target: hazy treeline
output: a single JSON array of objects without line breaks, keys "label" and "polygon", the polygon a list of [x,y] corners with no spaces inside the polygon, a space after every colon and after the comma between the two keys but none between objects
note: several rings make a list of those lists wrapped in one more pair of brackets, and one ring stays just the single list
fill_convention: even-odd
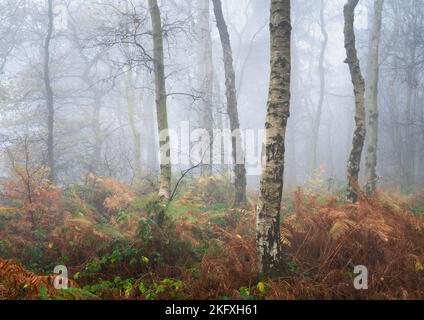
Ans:
[{"label": "hazy treeline", "polygon": [[[65,185],[82,180],[88,172],[130,181],[138,177],[156,176],[159,170],[159,144],[154,76],[154,51],[148,1],[80,0],[0,0],[0,90],[2,154],[2,175],[8,178],[14,165],[24,164],[34,168],[53,167],[53,180]],[[344,47],[343,29],[344,25],[343,8],[345,0],[296,1],[292,1],[292,69],[290,118],[288,122],[286,153],[286,190],[303,183],[319,171],[331,182],[346,181],[346,165],[351,146],[354,129],[354,97]],[[377,165],[378,183],[386,187],[401,187],[403,192],[411,192],[424,184],[424,157],[423,58],[424,7],[419,0],[386,0],[383,9],[379,61],[379,87],[378,94],[379,124]],[[167,107],[169,128],[182,135],[201,128],[211,133],[214,129],[231,127],[227,105],[223,51],[212,2],[199,0],[159,0],[163,32]],[[269,78],[269,1],[253,0],[232,1],[222,0],[223,15],[228,26],[234,62],[236,98],[241,130],[252,129],[253,140],[244,137],[248,183],[256,185],[259,181],[262,131],[264,126]],[[359,2],[356,12],[355,28],[359,60],[366,84],[371,75],[369,53],[374,12],[374,1],[368,0]],[[175,172],[195,166],[197,161],[182,163],[181,159],[195,142],[171,136],[171,156]],[[230,163],[200,167],[193,172],[204,174],[232,172]],[[365,168],[360,174],[364,185]],[[365,167],[365,151],[361,163]]]}]

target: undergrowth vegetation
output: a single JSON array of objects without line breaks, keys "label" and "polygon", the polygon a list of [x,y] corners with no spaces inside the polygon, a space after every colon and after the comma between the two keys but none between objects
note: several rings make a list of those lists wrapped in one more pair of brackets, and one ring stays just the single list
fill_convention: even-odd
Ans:
[{"label": "undergrowth vegetation", "polygon": [[[228,177],[216,177],[187,180],[166,210],[166,219],[160,228],[154,220],[156,195],[148,184],[125,185],[111,178],[88,176],[85,183],[62,190],[47,183],[41,172],[28,180],[23,173],[15,180],[4,184],[2,204],[0,210],[0,294],[11,299],[271,299],[424,299],[424,192],[412,196],[390,195],[381,191],[373,198],[362,196],[358,204],[348,204],[343,199],[343,192],[312,181],[310,186],[287,195],[284,201],[281,235],[284,257],[284,271],[278,277],[264,278],[257,272],[255,250],[255,205],[252,200],[249,209],[236,209],[231,206],[233,191]],[[359,291],[353,288],[353,268],[358,265],[366,265],[370,271],[369,290]],[[56,265],[64,265],[68,268],[71,288],[66,290],[55,290],[51,284],[55,275],[51,273]]]}]

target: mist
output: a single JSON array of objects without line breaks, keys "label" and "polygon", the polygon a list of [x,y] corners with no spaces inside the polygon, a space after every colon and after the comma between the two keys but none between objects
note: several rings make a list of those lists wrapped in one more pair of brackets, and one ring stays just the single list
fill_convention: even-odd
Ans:
[{"label": "mist", "polygon": [[[127,242],[143,243],[134,254],[138,268],[122,275],[113,263],[111,269],[123,279],[136,279],[153,260],[151,270],[161,281],[172,277],[158,266],[181,266],[180,256],[196,267],[213,256],[213,247],[234,259],[232,250],[246,253],[224,283],[235,281],[226,292],[217,284],[210,297],[201,290],[183,298],[239,298],[234,292],[262,299],[274,282],[247,284],[258,272],[268,277],[282,255],[305,270],[314,249],[305,254],[296,239],[310,237],[302,232],[312,225],[327,228],[322,232],[335,241],[349,230],[365,230],[364,225],[389,224],[371,231],[376,233],[375,251],[390,245],[384,239],[404,239],[404,252],[410,253],[407,243],[422,244],[421,240],[405,240],[414,216],[422,218],[424,178],[424,3],[419,0],[234,0],[0,0],[0,259],[15,259],[24,267],[41,275],[52,271],[55,265],[68,264],[84,285],[93,285],[101,276],[79,266],[94,263],[90,257],[106,257],[110,243],[132,248]],[[168,248],[157,230],[177,241],[187,241],[197,249]],[[281,282],[271,298],[303,299],[300,291],[289,297]],[[142,289],[133,297],[162,297],[159,293]],[[384,295],[379,290],[374,297],[400,298],[397,290]],[[87,290],[101,298],[119,298],[111,291],[105,296],[91,288]],[[94,252],[87,249],[91,235],[100,245]],[[422,298],[422,289],[407,287],[412,297]],[[313,297],[338,299],[338,295],[311,293]],[[75,239],[62,233],[63,229],[75,231]],[[328,268],[342,272],[343,256],[339,265]],[[313,220],[303,220],[306,212],[315,214]],[[356,264],[346,263],[349,270],[361,263],[356,255]],[[314,234],[316,244],[327,237]],[[174,280],[189,281],[180,274]],[[235,280],[240,272],[248,278]],[[320,224],[328,214],[328,225]],[[358,297],[350,291],[344,297]],[[29,254],[27,247],[39,248]],[[355,252],[346,244],[345,252]],[[210,223],[218,227],[208,230]]]}]

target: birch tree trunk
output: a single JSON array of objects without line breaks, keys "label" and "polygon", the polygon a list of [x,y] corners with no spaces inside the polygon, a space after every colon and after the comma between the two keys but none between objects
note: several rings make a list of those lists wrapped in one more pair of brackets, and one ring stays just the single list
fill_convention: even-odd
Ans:
[{"label": "birch tree trunk", "polygon": [[345,24],[344,28],[345,46],[347,56],[346,63],[348,64],[354,89],[355,101],[355,118],[356,128],[354,132],[352,146],[347,168],[347,178],[348,182],[347,197],[349,201],[356,202],[358,198],[359,185],[358,180],[359,175],[361,158],[366,134],[365,119],[365,82],[361,72],[360,63],[357,55],[355,34],[354,29],[354,21],[355,9],[359,1],[360,0],[348,0],[347,4],[344,7],[344,14]]},{"label": "birch tree trunk", "polygon": [[236,87],[235,80],[235,73],[233,65],[233,59],[230,38],[227,25],[223,16],[221,0],[213,0],[215,18],[221,41],[223,51],[225,75],[227,106],[227,110],[230,122],[230,127],[232,134],[232,156],[234,164],[235,186],[235,206],[244,207],[247,205],[246,190],[246,178],[245,157],[242,142],[238,112]]},{"label": "birch tree trunk", "polygon": [[[165,201],[169,200],[170,192],[171,173],[170,150],[170,139],[168,130],[167,107],[167,97],[165,83],[164,61],[163,36],[160,11],[158,5],[157,0],[148,0],[150,15],[151,15],[153,32],[153,47],[154,52],[153,56],[154,60],[155,89],[157,116],[157,120],[159,136],[162,136],[159,143],[160,147],[160,183],[159,194],[160,200]],[[159,223],[164,217],[159,217]]]},{"label": "birch tree trunk", "polygon": [[271,0],[270,25],[271,47],[271,69],[266,121],[265,126],[266,131],[265,144],[265,162],[261,178],[259,198],[257,208],[257,236],[256,241],[258,260],[258,265],[260,272],[267,274],[273,271],[277,264],[280,257],[280,213],[283,185],[285,143],[286,127],[290,112],[291,40],[291,35],[290,0]]},{"label": "birch tree trunk", "polygon": [[369,110],[368,127],[369,132],[368,141],[368,145],[366,163],[366,191],[369,196],[373,195],[376,189],[377,179],[377,174],[376,170],[377,162],[378,138],[378,89],[379,67],[379,51],[383,6],[384,0],[374,0],[374,14],[372,31],[370,45],[370,75],[369,79],[370,83],[369,87],[368,106]]},{"label": "birch tree trunk", "polygon": [[44,81],[46,98],[48,115],[47,124],[48,133],[47,142],[47,164],[50,170],[49,175],[49,180],[54,183],[56,175],[55,169],[54,148],[54,101],[53,92],[51,84],[50,69],[50,45],[52,37],[53,31],[53,0],[48,0],[48,21],[47,34],[44,43]]}]

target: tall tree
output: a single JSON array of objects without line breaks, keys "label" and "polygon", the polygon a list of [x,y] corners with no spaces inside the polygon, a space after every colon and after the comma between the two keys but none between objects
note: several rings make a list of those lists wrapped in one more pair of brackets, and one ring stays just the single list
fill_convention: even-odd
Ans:
[{"label": "tall tree", "polygon": [[127,104],[128,117],[131,130],[133,138],[134,148],[134,168],[135,178],[137,179],[141,178],[142,173],[141,158],[141,135],[137,127],[136,114],[136,108],[133,71],[131,67],[127,72],[125,82],[125,89]]},{"label": "tall tree", "polygon": [[[154,52],[153,57],[154,63],[155,85],[155,90],[158,128],[160,139],[160,181],[159,196],[162,201],[167,201],[170,196],[171,170],[170,153],[170,139],[168,129],[167,106],[167,98],[165,82],[164,57],[163,40],[163,34],[160,10],[158,6],[157,0],[148,0],[149,10],[152,22],[153,36],[153,48]],[[158,218],[160,223],[163,218],[163,211]]]},{"label": "tall tree", "polygon": [[22,3],[15,1],[7,0],[9,1],[2,1],[0,4],[0,68],[0,74],[3,73],[9,57],[12,53],[20,40],[18,36],[24,34],[20,31],[22,27],[24,15],[17,14]]},{"label": "tall tree", "polygon": [[[134,72],[132,63],[130,63],[130,67],[126,74],[126,79],[124,80],[125,94],[127,106],[128,118],[131,131],[133,137],[134,153],[134,177],[136,180],[141,178],[142,172],[141,158],[142,154],[141,147],[141,135],[139,131],[137,126],[136,115],[136,111],[137,105],[135,95],[136,94],[134,86],[135,83],[134,78]],[[129,4],[127,1],[125,4],[125,13],[131,12],[129,10]],[[129,56],[130,53],[130,44],[127,44],[125,48]],[[126,28],[126,33],[130,33],[128,26]]]},{"label": "tall tree", "polygon": [[381,120],[379,124],[384,126],[384,133],[388,133],[391,139],[390,145],[386,145],[386,134],[378,136],[383,140],[378,142],[384,152],[392,147],[390,155],[380,160],[384,163],[380,168],[384,170],[384,174],[387,178],[390,174],[388,164],[392,169],[396,161],[397,172],[394,177],[400,182],[402,192],[409,193],[414,192],[416,179],[422,171],[417,170],[422,158],[419,154],[422,139],[418,130],[417,123],[417,117],[423,109],[419,99],[422,94],[422,74],[424,63],[423,55],[424,41],[419,40],[424,31],[424,8],[421,1],[415,0],[407,2],[399,0],[385,1],[386,14],[383,16],[387,23],[384,29],[385,35],[382,39],[382,50],[384,62],[379,64],[386,76],[380,79],[380,84],[383,88],[381,97],[387,99],[386,108],[380,110]]},{"label": "tall tree", "polygon": [[349,201],[356,202],[358,199],[358,190],[359,186],[358,179],[361,159],[366,133],[365,120],[365,82],[361,72],[360,62],[359,61],[356,48],[356,41],[354,28],[355,8],[357,7],[359,0],[349,0],[344,7],[344,15],[345,23],[344,27],[345,47],[347,55],[346,63],[348,64],[354,89],[355,101],[355,118],[356,128],[353,137],[352,147],[348,162],[347,173],[348,184],[347,197]]},{"label": "tall tree", "polygon": [[422,4],[420,1],[412,1],[412,3],[406,5],[402,2],[405,7],[404,15],[401,21],[402,24],[400,36],[404,38],[406,47],[401,47],[402,63],[406,69],[406,79],[407,85],[406,96],[405,121],[407,124],[405,127],[405,152],[404,156],[405,178],[403,190],[409,193],[413,192],[415,188],[416,164],[416,142],[413,138],[415,129],[413,127],[414,119],[416,114],[417,96],[419,86],[418,71],[422,67],[423,59],[420,55],[424,41],[419,40],[423,32],[423,11],[419,9]]},{"label": "tall tree", "polygon": [[199,124],[208,132],[209,140],[209,149],[205,156],[208,155],[208,159],[201,159],[205,163],[201,167],[202,174],[206,176],[210,175],[212,172],[212,160],[213,138],[213,87],[213,60],[210,17],[210,0],[198,0],[199,13],[198,14],[198,22],[199,42],[200,46],[199,51],[199,74],[201,90],[203,96],[201,100]]},{"label": "tall tree", "polygon": [[48,115],[47,124],[48,133],[47,142],[47,164],[50,170],[49,177],[50,181],[55,182],[55,171],[54,148],[54,101],[53,92],[51,83],[50,68],[50,46],[52,38],[54,18],[53,13],[53,0],[48,0],[48,12],[47,10],[48,19],[47,32],[44,43],[44,75],[43,73],[44,80],[46,99]]},{"label": "tall tree", "polygon": [[326,85],[325,72],[325,56],[329,38],[327,33],[324,13],[325,13],[326,0],[321,0],[320,13],[320,17],[319,21],[321,32],[323,39],[322,41],[319,59],[319,66],[320,88],[319,99],[315,116],[313,123],[312,140],[312,160],[311,167],[312,171],[316,169],[317,165],[317,153],[319,137],[319,133],[321,124],[321,117],[325,96]]},{"label": "tall tree", "polygon": [[225,75],[227,106],[227,110],[229,117],[231,130],[233,134],[232,139],[232,155],[234,163],[235,185],[235,206],[247,206],[246,189],[246,174],[244,150],[242,144],[242,140],[240,130],[240,126],[238,114],[237,97],[235,79],[235,73],[233,65],[233,61],[232,50],[228,28],[223,15],[221,0],[213,0],[215,18],[221,41],[223,51]]},{"label": "tall tree", "polygon": [[271,47],[271,69],[266,121],[265,126],[266,131],[265,144],[265,162],[260,183],[260,190],[257,208],[257,236],[256,241],[259,269],[263,273],[267,274],[275,268],[280,255],[280,212],[282,197],[284,169],[285,139],[287,122],[290,115],[290,88],[291,66],[291,14],[290,0],[271,0],[270,25]]},{"label": "tall tree", "polygon": [[368,195],[372,195],[375,192],[377,180],[377,174],[376,170],[377,162],[378,138],[378,122],[379,118],[378,113],[378,90],[379,68],[379,50],[382,19],[382,15],[384,0],[374,0],[374,14],[369,53],[370,57],[370,69],[368,101],[369,114],[368,121],[368,145],[366,163],[366,191]]}]

